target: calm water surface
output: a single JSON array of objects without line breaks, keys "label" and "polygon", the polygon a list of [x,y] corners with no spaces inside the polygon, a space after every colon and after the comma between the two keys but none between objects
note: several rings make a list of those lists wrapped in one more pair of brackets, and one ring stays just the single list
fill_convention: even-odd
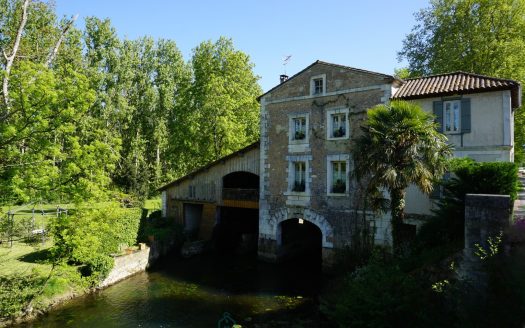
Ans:
[{"label": "calm water surface", "polygon": [[186,260],[180,259],[166,260],[150,272],[141,273],[99,292],[72,300],[56,308],[48,314],[31,323],[20,327],[217,327],[218,322],[226,312],[238,323],[245,327],[319,327],[324,325],[318,310],[317,296],[323,279],[319,267],[304,266],[294,263],[283,265],[274,265],[256,261],[255,256],[225,257],[214,255],[207,255]]}]

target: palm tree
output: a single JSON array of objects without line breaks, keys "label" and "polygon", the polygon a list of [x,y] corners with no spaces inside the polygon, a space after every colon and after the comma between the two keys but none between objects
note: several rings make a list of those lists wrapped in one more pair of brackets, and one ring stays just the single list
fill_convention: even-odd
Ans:
[{"label": "palm tree", "polygon": [[447,143],[447,137],[437,131],[433,115],[425,112],[417,105],[411,102],[403,101],[393,101],[387,105],[378,105],[367,111],[368,118],[366,122],[361,128],[363,133],[355,140],[353,147],[354,173],[357,179],[367,181],[367,193],[378,196],[380,189],[389,192],[394,252],[398,249],[400,242],[400,230],[404,219],[405,197],[406,190],[409,185],[414,184],[423,192],[428,194],[432,191],[434,183],[445,173],[447,159],[451,154],[451,148]]}]

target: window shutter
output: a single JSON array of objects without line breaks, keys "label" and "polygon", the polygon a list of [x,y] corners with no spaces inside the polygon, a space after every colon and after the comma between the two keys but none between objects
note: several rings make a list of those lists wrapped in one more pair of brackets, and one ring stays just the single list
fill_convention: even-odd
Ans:
[{"label": "window shutter", "polygon": [[470,133],[471,131],[471,112],[470,99],[468,98],[464,98],[462,99],[461,100],[461,132],[464,133]]},{"label": "window shutter", "polygon": [[442,133],[443,131],[443,101],[436,101],[434,102],[433,103],[433,113],[435,116],[435,122],[439,123],[438,124],[437,131]]},{"label": "window shutter", "polygon": [[434,187],[432,191],[429,196],[430,199],[440,199],[441,197],[441,188],[442,188],[441,184],[437,183],[433,185],[435,186]]}]

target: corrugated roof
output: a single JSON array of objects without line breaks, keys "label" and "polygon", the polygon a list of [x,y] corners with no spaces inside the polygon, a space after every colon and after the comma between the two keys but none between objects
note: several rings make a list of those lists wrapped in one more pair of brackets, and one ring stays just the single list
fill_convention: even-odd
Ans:
[{"label": "corrugated roof", "polygon": [[181,182],[198,174],[205,171],[213,166],[223,162],[228,159],[238,155],[243,154],[253,149],[258,148],[260,144],[260,140],[259,140],[237,151],[223,157],[200,168],[184,176],[165,185],[156,190],[161,191]]},{"label": "corrugated roof", "polygon": [[512,100],[512,107],[517,109],[521,104],[521,86],[519,82],[513,80],[496,78],[482,75],[458,71],[456,72],[405,80],[401,87],[397,90],[392,99],[413,99],[460,94],[494,91],[501,90],[511,90]]}]

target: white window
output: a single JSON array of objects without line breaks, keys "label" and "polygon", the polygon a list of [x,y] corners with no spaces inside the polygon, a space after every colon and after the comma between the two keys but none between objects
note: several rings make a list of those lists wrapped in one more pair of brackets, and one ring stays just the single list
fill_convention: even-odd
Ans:
[{"label": "white window", "polygon": [[332,171],[331,184],[330,188],[332,193],[346,193],[346,161],[331,161],[332,167]]},{"label": "white window", "polygon": [[326,74],[322,74],[322,75],[313,76],[310,81],[310,94],[313,95],[321,95],[325,94],[326,90]]},{"label": "white window", "polygon": [[313,93],[317,95],[318,94],[323,94],[324,90],[323,89],[323,80],[322,78],[318,78],[313,80],[314,86],[314,91]]},{"label": "white window", "polygon": [[451,133],[460,132],[461,127],[460,122],[461,117],[460,108],[460,100],[454,100],[452,101],[445,101],[443,104],[444,108],[443,123],[445,133]]},{"label": "white window", "polygon": [[349,125],[348,114],[349,112],[347,108],[342,109],[336,109],[327,111],[327,137],[329,140],[338,139],[348,139],[349,135]]},{"label": "white window", "polygon": [[[294,113],[289,115],[289,144],[292,145],[303,146],[303,148],[308,144],[309,134],[309,113]],[[305,152],[305,149],[298,149],[297,151],[301,150]]]},{"label": "white window", "polygon": [[350,155],[346,154],[341,154],[337,155],[327,155],[327,194],[333,196],[340,196],[347,195],[349,191],[349,185],[350,181],[349,177],[350,169]]},{"label": "white window", "polygon": [[306,137],[306,117],[297,117],[292,119],[293,121],[292,140],[304,140]]},{"label": "white window", "polygon": [[293,162],[293,176],[292,191],[297,192],[305,192],[306,188],[306,163],[301,161],[297,161],[299,162]]}]

